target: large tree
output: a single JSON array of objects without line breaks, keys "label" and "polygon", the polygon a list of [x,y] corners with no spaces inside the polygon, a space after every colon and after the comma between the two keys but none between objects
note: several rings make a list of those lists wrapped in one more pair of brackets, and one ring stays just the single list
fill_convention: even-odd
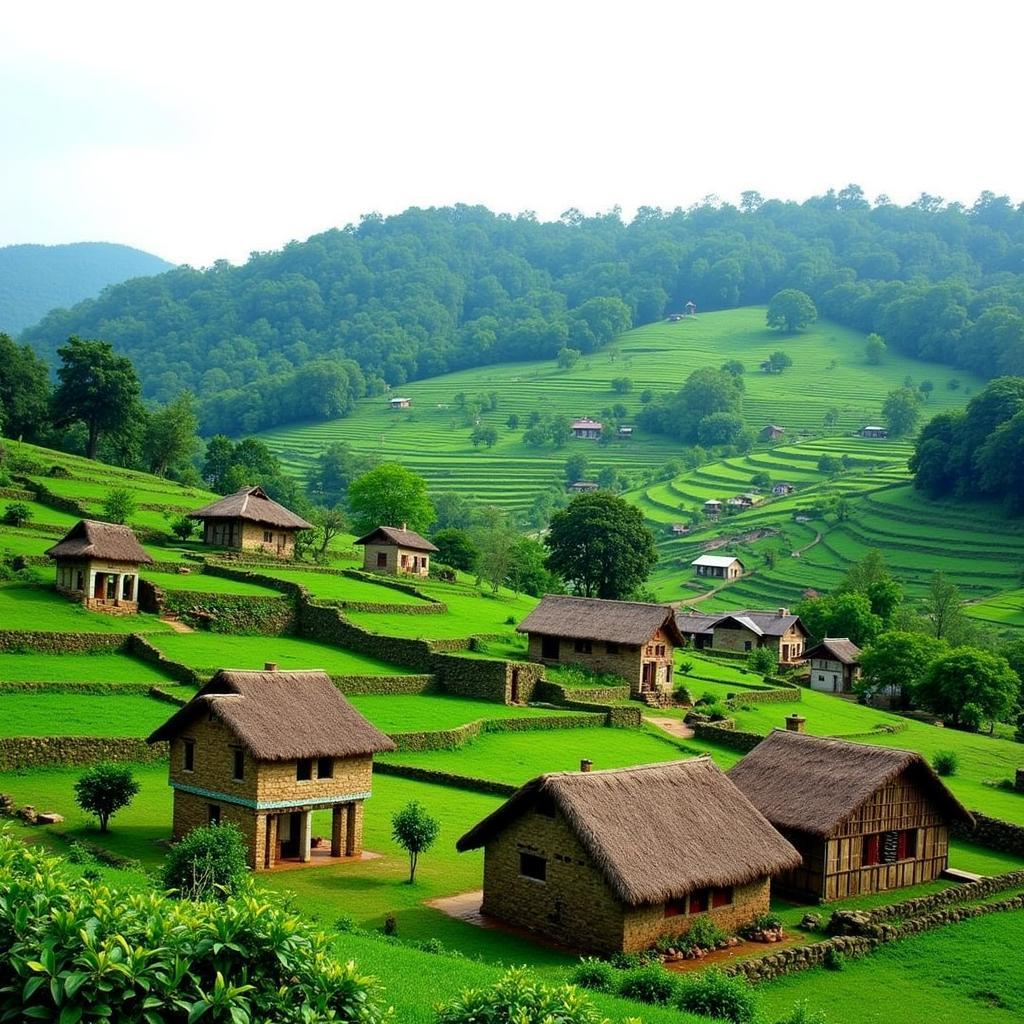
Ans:
[{"label": "large tree", "polygon": [[0,409],[3,413],[2,429],[11,437],[34,441],[40,440],[49,422],[51,391],[47,366],[28,346],[19,346],[7,335],[0,332]]},{"label": "large tree", "polygon": [[87,431],[86,456],[94,460],[101,434],[117,432],[127,424],[137,408],[140,395],[140,384],[131,360],[114,352],[110,343],[100,340],[87,340],[72,336],[65,345],[56,350],[62,364],[56,369],[59,383],[53,401],[55,422],[59,424],[82,422]]},{"label": "large tree", "polygon": [[396,463],[383,463],[351,482],[348,489],[348,502],[351,519],[357,533],[367,533],[379,526],[400,526],[404,523],[413,530],[424,534],[436,518],[435,510],[428,496],[426,480]]},{"label": "large tree", "polygon": [[867,697],[891,693],[903,707],[912,699],[917,686],[928,670],[930,663],[947,650],[945,642],[922,633],[899,631],[889,631],[878,636],[862,653],[860,658],[862,675],[856,689]]},{"label": "large tree", "polygon": [[817,319],[817,310],[811,297],[799,289],[787,288],[776,293],[770,301],[766,317],[767,325],[771,328],[794,332],[808,326]]},{"label": "large tree", "polygon": [[895,437],[905,436],[913,432],[920,418],[922,399],[921,393],[914,387],[901,387],[888,393],[883,403],[882,414],[888,426],[890,434]]},{"label": "large tree", "polygon": [[973,705],[984,719],[989,720],[991,732],[995,722],[1007,718],[1015,706],[1020,690],[1020,680],[1004,657],[971,647],[959,647],[933,661],[917,687],[916,694],[919,703],[940,715],[955,727],[959,725],[968,705]]},{"label": "large tree", "polygon": [[201,446],[197,433],[198,425],[194,397],[188,392],[183,392],[165,407],[150,414],[146,426],[144,453],[150,471],[159,476],[165,476],[170,469],[187,463]]},{"label": "large tree", "polygon": [[866,594],[851,592],[840,592],[822,597],[805,600],[798,605],[796,609],[806,627],[816,642],[826,637],[847,637],[860,647],[869,643],[881,632],[883,625],[882,619],[871,610],[871,602]]},{"label": "large tree", "polygon": [[564,509],[554,514],[544,542],[549,551],[547,566],[577,592],[585,596],[623,600],[643,585],[657,561],[655,541],[639,509],[617,496],[603,492],[579,495]]}]

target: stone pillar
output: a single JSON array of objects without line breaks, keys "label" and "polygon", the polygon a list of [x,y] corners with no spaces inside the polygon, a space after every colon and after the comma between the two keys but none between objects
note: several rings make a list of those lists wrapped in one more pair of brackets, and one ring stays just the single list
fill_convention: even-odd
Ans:
[{"label": "stone pillar", "polygon": [[308,863],[311,859],[311,840],[312,836],[311,821],[312,812],[309,810],[301,811],[300,824],[299,847],[299,858],[301,862]]},{"label": "stone pillar", "polygon": [[359,812],[361,808],[361,801],[346,804],[345,827],[345,855],[349,857],[359,856],[361,852],[361,837],[359,825]]},{"label": "stone pillar", "polygon": [[122,600],[124,579],[125,573],[116,573],[115,594],[115,603],[119,605]]},{"label": "stone pillar", "polygon": [[346,805],[342,804],[335,804],[332,809],[331,854],[332,857],[341,857],[343,854],[343,825],[347,816]]},{"label": "stone pillar", "polygon": [[87,600],[91,600],[94,598],[95,590],[95,585],[97,573],[91,569],[88,572],[87,588],[84,596]]},{"label": "stone pillar", "polygon": [[275,866],[277,858],[278,828],[278,815],[274,814],[268,814],[266,819],[265,840],[266,845],[263,857],[263,867],[267,870],[271,869]]}]

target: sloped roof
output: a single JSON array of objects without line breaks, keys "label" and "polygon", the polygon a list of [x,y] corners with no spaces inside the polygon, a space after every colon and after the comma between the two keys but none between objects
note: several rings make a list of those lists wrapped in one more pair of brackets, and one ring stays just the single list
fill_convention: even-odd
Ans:
[{"label": "sloped roof", "polygon": [[44,553],[52,558],[91,558],[134,563],[152,563],[153,559],[148,555],[139,543],[132,529],[128,526],[90,520],[80,520],[60,541]]},{"label": "sloped roof", "polygon": [[780,614],[780,610],[737,610],[715,615],[677,615],[677,624],[684,633],[708,632],[730,619],[759,636],[784,636],[794,625],[807,636],[807,631],[798,616],[790,613]]},{"label": "sloped roof", "polygon": [[676,613],[676,624],[683,634],[708,632],[721,619],[722,615],[705,615],[690,612],[685,614],[681,613]]},{"label": "sloped roof", "polygon": [[244,488],[209,505],[189,513],[190,517],[198,519],[213,518],[241,519],[264,524],[284,529],[304,529],[311,528],[311,524],[269,497],[262,487],[257,486]]},{"label": "sloped roof", "polygon": [[438,548],[415,531],[387,526],[381,526],[353,542],[357,545],[365,545],[373,543],[393,544],[399,547],[429,552],[437,552]]},{"label": "sloped roof", "polygon": [[690,563],[692,566],[698,566],[720,567],[725,568],[730,566],[737,561],[742,565],[742,561],[736,556],[727,556],[701,555]]},{"label": "sloped roof", "polygon": [[684,641],[675,623],[673,608],[664,605],[547,594],[516,628],[518,632],[637,645],[646,643],[659,628],[666,628],[673,642],[681,645]]},{"label": "sloped roof", "polygon": [[941,781],[921,754],[911,751],[814,736],[776,729],[729,771],[728,776],[776,827],[796,830],[823,837],[828,835],[878,790],[907,770],[949,817],[969,822],[973,819]]},{"label": "sloped roof", "polygon": [[587,417],[584,417],[573,420],[572,425],[572,429],[597,428],[602,428],[602,423]]},{"label": "sloped roof", "polygon": [[543,797],[550,799],[607,881],[617,899],[628,906],[661,903],[700,888],[743,884],[800,865],[800,856],[707,756],[688,760],[604,771],[555,773],[539,776],[519,789],[508,801],[458,840],[458,851],[482,847]]},{"label": "sloped roof", "polygon": [[804,658],[808,659],[815,658],[830,658],[847,665],[858,664],[862,650],[848,638],[825,638],[817,645],[811,649],[804,652]]},{"label": "sloped roof", "polygon": [[223,669],[183,707],[147,738],[149,743],[173,739],[197,717],[212,712],[230,729],[258,760],[275,761],[323,757],[352,757],[395,749],[395,744],[351,706],[323,670],[286,671],[247,671]]}]

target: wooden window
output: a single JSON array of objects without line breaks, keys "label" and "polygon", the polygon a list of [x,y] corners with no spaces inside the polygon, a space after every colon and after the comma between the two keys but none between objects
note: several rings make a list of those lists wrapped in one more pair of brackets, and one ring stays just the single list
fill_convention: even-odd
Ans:
[{"label": "wooden window", "polygon": [[575,640],[575,653],[581,653],[588,654],[592,653],[592,642],[588,640]]},{"label": "wooden window", "polygon": [[272,531],[264,531],[263,535],[263,539],[265,543],[273,543],[273,535]]},{"label": "wooden window", "polygon": [[381,551],[376,554],[376,566],[379,568],[387,568],[387,552]]},{"label": "wooden window", "polygon": [[208,823],[212,825],[220,824],[221,818],[221,810],[219,805],[213,804],[208,804]]},{"label": "wooden window", "polygon": [[711,902],[712,908],[717,908],[732,905],[734,898],[733,887],[721,887],[713,889]]},{"label": "wooden window", "polygon": [[243,747],[232,747],[233,761],[233,774],[232,776],[235,781],[244,781],[245,760]]},{"label": "wooden window", "polygon": [[548,636],[543,636],[541,642],[541,655],[543,659],[558,660],[560,655],[560,643],[558,637]]},{"label": "wooden window", "polygon": [[533,854],[525,853],[520,853],[520,875],[529,878],[539,881],[546,881],[546,866],[547,862],[545,858]]},{"label": "wooden window", "polygon": [[189,772],[194,771],[195,753],[195,741],[192,739],[183,739],[183,770]]},{"label": "wooden window", "polygon": [[408,555],[402,552],[401,557],[401,566],[404,568],[408,566]]},{"label": "wooden window", "polygon": [[122,592],[121,596],[122,600],[130,600],[132,596],[133,582],[133,577],[130,575],[124,575],[122,583]]},{"label": "wooden window", "polygon": [[662,644],[658,644],[656,647],[656,655],[659,657],[664,657],[666,653],[666,645]]},{"label": "wooden window", "polygon": [[862,866],[872,866],[880,863],[879,850],[879,834],[865,835],[863,839],[862,856]]},{"label": "wooden window", "polygon": [[666,901],[664,908],[664,917],[667,918],[684,915],[687,911],[687,899],[679,899]]},{"label": "wooden window", "polygon": [[298,760],[296,764],[296,781],[309,781],[312,777],[312,759],[306,758]]},{"label": "wooden window", "polygon": [[620,649],[619,644],[615,643],[606,643],[606,653],[610,655],[617,655],[620,653]]},{"label": "wooden window", "polygon": [[895,863],[899,858],[899,853],[900,833],[895,830],[890,830],[880,834],[880,861],[887,864]]},{"label": "wooden window", "polygon": [[901,860],[906,859],[914,859],[917,855],[917,840],[918,834],[916,829],[904,830],[899,832],[897,842],[897,859]]},{"label": "wooden window", "polygon": [[653,656],[654,652],[654,645],[649,643],[646,647],[646,652],[645,652],[647,656]]},{"label": "wooden window", "polygon": [[689,913],[692,914],[704,912],[708,910],[710,899],[710,890],[706,889],[700,889],[691,893],[689,897]]},{"label": "wooden window", "polygon": [[322,779],[333,779],[334,759],[331,757],[322,757],[317,759],[317,778]]}]

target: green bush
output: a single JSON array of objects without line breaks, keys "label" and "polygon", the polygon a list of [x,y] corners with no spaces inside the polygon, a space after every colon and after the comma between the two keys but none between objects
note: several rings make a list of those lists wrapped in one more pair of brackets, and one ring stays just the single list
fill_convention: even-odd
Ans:
[{"label": "green bush", "polygon": [[665,1005],[669,1003],[675,995],[678,983],[664,968],[656,964],[652,964],[625,973],[619,983],[618,994],[625,998],[640,1002]]},{"label": "green bush", "polygon": [[778,660],[776,652],[767,646],[752,650],[748,655],[746,661],[747,667],[752,671],[764,676],[773,675],[778,669]]},{"label": "green bush", "polygon": [[740,934],[744,937],[749,937],[757,933],[767,931],[773,931],[781,929],[783,925],[783,921],[778,915],[770,913],[759,914],[747,924],[740,929]]},{"label": "green bush", "polygon": [[984,710],[977,704],[972,702],[968,702],[962,706],[959,723],[959,728],[965,731],[972,732],[978,732],[985,718]]},{"label": "green bush", "polygon": [[675,687],[672,695],[677,703],[685,705],[692,705],[693,703],[691,692],[685,685],[680,684]]},{"label": "green bush", "polygon": [[689,978],[681,985],[678,1004],[681,1008],[690,1012],[730,1021],[734,1024],[746,1024],[754,1019],[755,1013],[754,995],[750,985],[744,978],[726,976],[720,970],[712,969]]},{"label": "green bush", "polygon": [[709,705],[705,705],[703,709],[704,713],[713,721],[721,721],[729,717],[730,711],[722,702],[716,702]]},{"label": "green bush", "polygon": [[112,488],[104,498],[102,506],[104,519],[114,524],[125,525],[136,512],[138,507],[136,496],[129,488]]},{"label": "green bush", "polygon": [[27,505],[21,502],[12,502],[5,507],[2,519],[2,524],[18,527],[25,525],[32,518],[32,511]]},{"label": "green bush", "polygon": [[198,827],[170,849],[166,859],[162,877],[164,887],[174,891],[180,898],[195,899],[225,898],[236,890],[248,873],[246,844],[241,832],[233,823],[223,823]]},{"label": "green bush", "polygon": [[0,1020],[87,1021],[107,1020],[133,1024],[272,1021],[276,1024],[317,1024],[328,1020],[353,1024],[381,1024],[386,1018],[374,981],[332,958],[329,941],[274,896],[256,888],[221,902],[174,901],[159,893],[115,889],[95,880],[70,878],[62,861],[0,834]]},{"label": "green bush", "polygon": [[939,776],[951,776],[955,774],[959,765],[959,759],[955,751],[946,750],[936,752],[932,759],[932,765]]},{"label": "green bush", "polygon": [[570,978],[572,984],[585,988],[597,991],[609,992],[615,988],[615,969],[606,961],[592,957],[586,957],[581,959],[571,973]]},{"label": "green bush", "polygon": [[823,1012],[811,1010],[805,1000],[796,1004],[790,1014],[776,1022],[776,1024],[828,1024],[827,1018]]},{"label": "green bush", "polygon": [[827,970],[836,971],[842,971],[845,966],[845,958],[843,953],[833,948],[829,948],[826,952],[823,961],[823,965]]},{"label": "green bush", "polygon": [[716,947],[719,943],[727,938],[726,933],[706,917],[698,917],[683,938],[687,949],[696,946],[702,949],[711,949]]},{"label": "green bush", "polygon": [[87,770],[75,784],[76,801],[81,809],[96,816],[100,825],[100,833],[108,832],[108,819],[120,809],[128,805],[139,790],[139,785],[127,765],[103,762]]}]

